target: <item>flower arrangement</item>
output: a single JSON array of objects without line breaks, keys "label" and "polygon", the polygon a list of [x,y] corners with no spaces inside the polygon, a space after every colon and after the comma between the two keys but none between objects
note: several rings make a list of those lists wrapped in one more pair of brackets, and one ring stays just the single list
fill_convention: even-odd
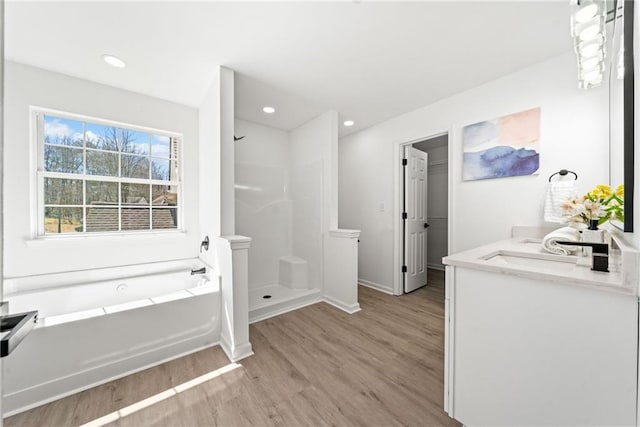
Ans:
[{"label": "flower arrangement", "polygon": [[612,219],[624,222],[624,185],[619,185],[614,192],[609,185],[598,185],[582,197],[569,197],[561,206],[569,222],[576,223],[584,223],[592,229]]}]

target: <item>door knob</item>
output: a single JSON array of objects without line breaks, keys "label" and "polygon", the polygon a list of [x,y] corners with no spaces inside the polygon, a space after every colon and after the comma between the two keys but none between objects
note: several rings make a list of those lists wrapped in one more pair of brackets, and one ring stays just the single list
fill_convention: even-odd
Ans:
[{"label": "door knob", "polygon": [[428,228],[430,225],[428,223],[424,223],[424,228]]}]

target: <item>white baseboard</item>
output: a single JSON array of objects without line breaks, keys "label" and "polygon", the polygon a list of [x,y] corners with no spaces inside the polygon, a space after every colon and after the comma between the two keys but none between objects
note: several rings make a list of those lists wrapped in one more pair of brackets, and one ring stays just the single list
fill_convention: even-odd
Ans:
[{"label": "white baseboard", "polygon": [[[49,403],[69,396],[101,385],[136,373],[150,368],[215,346],[221,344],[218,341],[193,348],[183,352],[166,357],[160,360],[130,369],[118,373],[82,386],[74,388],[64,392],[55,394],[35,402],[20,406],[19,401],[28,400],[28,395],[34,388],[25,389],[4,397],[3,405],[3,409],[10,405],[8,403],[12,406],[18,406],[17,408],[3,411],[2,418],[6,418],[17,414]],[[47,388],[58,385],[55,383],[42,384]],[[84,374],[84,372],[77,375]]]},{"label": "white baseboard", "polygon": [[393,290],[393,289],[380,284],[362,279],[359,278],[358,281],[359,284],[366,287],[385,293],[385,294],[394,295]]},{"label": "white baseboard", "polygon": [[430,269],[445,271],[445,266],[441,264],[435,264],[427,263],[427,268]]},{"label": "white baseboard", "polygon": [[325,302],[339,309],[348,313],[348,314],[352,314],[362,310],[359,303],[349,304],[349,305],[328,296],[324,296],[324,302]]},{"label": "white baseboard", "polygon": [[220,342],[220,346],[227,356],[230,362],[236,362],[240,360],[250,356],[254,354],[251,343],[247,342],[240,345],[234,346],[231,345],[224,336],[221,336]]}]

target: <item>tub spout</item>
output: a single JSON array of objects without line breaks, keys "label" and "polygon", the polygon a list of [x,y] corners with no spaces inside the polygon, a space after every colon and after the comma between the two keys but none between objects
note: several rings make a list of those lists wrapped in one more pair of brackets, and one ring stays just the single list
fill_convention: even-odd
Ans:
[{"label": "tub spout", "polygon": [[192,269],[190,274],[192,275],[201,274],[205,274],[206,272],[206,267],[203,267],[199,269]]}]

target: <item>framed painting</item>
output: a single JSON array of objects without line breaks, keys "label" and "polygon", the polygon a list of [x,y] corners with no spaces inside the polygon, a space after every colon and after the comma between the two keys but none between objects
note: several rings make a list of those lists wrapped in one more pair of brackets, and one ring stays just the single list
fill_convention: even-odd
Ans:
[{"label": "framed painting", "polygon": [[540,107],[507,115],[496,119],[483,121],[463,127],[463,180],[466,181],[538,174],[539,168]]}]

